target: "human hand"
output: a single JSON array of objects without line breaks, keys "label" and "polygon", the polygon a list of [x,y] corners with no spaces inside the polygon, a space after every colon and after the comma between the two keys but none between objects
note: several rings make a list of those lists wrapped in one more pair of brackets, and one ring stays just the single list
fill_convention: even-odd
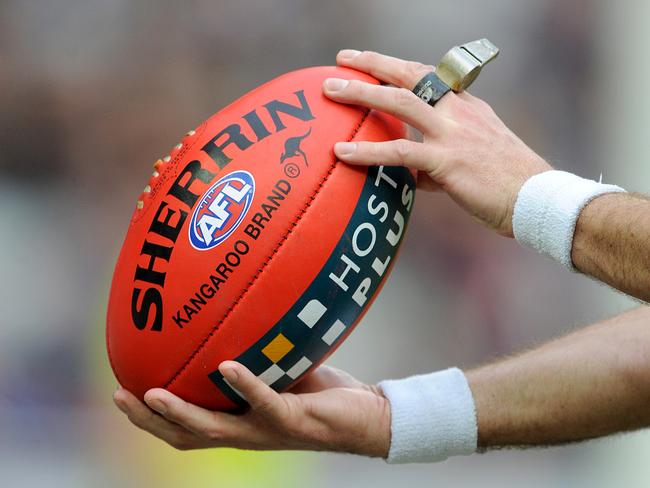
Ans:
[{"label": "human hand", "polygon": [[325,95],[337,102],[360,105],[391,114],[420,131],[423,136],[423,143],[407,140],[399,140],[384,142],[342,142],[335,145],[335,153],[340,160],[349,163],[365,165],[377,164],[390,165],[402,165],[418,170],[418,187],[429,189],[441,189],[474,217],[502,235],[512,237],[512,214],[519,189],[530,176],[552,169],[550,165],[526,145],[503,123],[486,102],[465,92],[457,94],[449,92],[433,108],[410,91],[423,76],[435,68],[415,62],[406,61],[372,52],[344,50],[338,53],[337,64],[365,72],[393,86],[374,85],[357,80],[326,79],[323,86]]},{"label": "human hand", "polygon": [[320,367],[306,377],[288,393],[277,393],[240,364],[232,361],[225,361],[218,367],[226,379],[243,394],[251,407],[244,412],[237,414],[207,410],[187,402],[163,389],[158,388],[147,391],[143,403],[125,389],[119,388],[114,394],[114,401],[120,410],[126,414],[131,422],[180,450],[220,447],[260,450],[309,450],[346,452],[377,457],[387,457],[390,441],[390,409],[388,401],[377,387],[365,385],[343,371],[325,366]]}]

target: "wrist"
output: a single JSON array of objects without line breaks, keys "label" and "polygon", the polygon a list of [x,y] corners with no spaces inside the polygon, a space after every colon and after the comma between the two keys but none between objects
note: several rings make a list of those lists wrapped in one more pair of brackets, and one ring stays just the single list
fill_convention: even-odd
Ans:
[{"label": "wrist", "polygon": [[379,385],[368,385],[369,389],[376,396],[377,417],[378,419],[376,428],[374,425],[370,426],[371,439],[368,452],[362,453],[371,457],[387,458],[389,454],[391,434],[391,407],[388,399]]},{"label": "wrist", "polygon": [[519,243],[553,259],[570,269],[575,270],[572,258],[573,239],[578,218],[584,207],[595,198],[605,194],[625,192],[622,188],[582,178],[567,172],[553,170],[534,175],[525,182],[518,193],[514,208],[512,220],[513,234]]},{"label": "wrist", "polygon": [[391,410],[390,424],[391,438],[387,461],[391,463],[430,462],[441,461],[455,455],[467,455],[475,452],[477,445],[477,428],[475,406],[467,380],[463,372],[456,368],[397,380],[382,381],[379,385],[390,402]]}]

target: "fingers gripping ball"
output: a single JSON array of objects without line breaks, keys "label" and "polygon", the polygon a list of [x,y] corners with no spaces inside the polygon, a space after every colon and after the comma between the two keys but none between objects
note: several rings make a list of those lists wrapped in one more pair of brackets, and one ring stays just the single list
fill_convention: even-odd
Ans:
[{"label": "fingers gripping ball", "polygon": [[322,83],[328,76],[377,83],[373,78],[348,68],[318,67],[289,73],[265,84],[225,108],[186,135],[166,159],[159,160],[135,210],[115,268],[107,316],[107,346],[111,365],[121,385],[142,398],[149,388],[162,387],[195,404],[224,411],[245,404],[241,395],[224,378],[217,366],[224,360],[238,360],[275,390],[284,391],[322,361],[340,344],[361,318],[381,288],[395,260],[413,204],[415,184],[412,174],[402,167],[353,167],[336,161],[332,148],[335,142],[365,140],[378,142],[404,137],[405,128],[399,120],[378,112],[333,102],[322,95]]}]

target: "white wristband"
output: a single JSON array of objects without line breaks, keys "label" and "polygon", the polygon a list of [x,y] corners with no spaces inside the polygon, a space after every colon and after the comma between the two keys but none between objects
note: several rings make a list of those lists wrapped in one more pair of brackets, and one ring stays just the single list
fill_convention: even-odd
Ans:
[{"label": "white wristband", "polygon": [[519,243],[555,260],[571,270],[575,270],[571,258],[571,252],[576,223],[582,209],[592,200],[601,195],[626,191],[618,186],[603,184],[592,180],[588,180],[567,172],[552,170],[535,175],[528,179],[519,191],[514,209],[512,222],[514,236]]},{"label": "white wristband", "polygon": [[387,462],[393,464],[400,463],[441,461],[455,455],[469,455],[477,450],[477,425],[474,401],[467,381],[462,371],[456,368],[451,368],[443,371],[396,380],[383,381],[378,385],[388,399],[391,406],[391,443]]}]

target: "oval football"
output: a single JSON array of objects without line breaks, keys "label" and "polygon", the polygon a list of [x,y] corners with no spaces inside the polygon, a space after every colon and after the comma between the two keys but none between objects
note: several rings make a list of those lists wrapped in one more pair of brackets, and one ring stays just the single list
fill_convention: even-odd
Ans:
[{"label": "oval football", "polygon": [[284,391],[328,357],[352,331],[379,292],[394,263],[408,223],[415,192],[414,176],[403,167],[355,167],[337,162],[332,149],[335,142],[360,140],[381,141],[404,137],[405,125],[388,115],[358,107],[334,103],[322,95],[322,82],[330,76],[379,83],[374,79],[357,71],[335,67],[317,67],[287,73],[248,93],[188,133],[166,161],[159,161],[148,187],[134,213],[115,267],[107,314],[107,346],[110,362],[120,384],[141,398],[149,388],[163,387],[193,403],[212,409],[229,410],[246,403],[217,371],[223,360],[236,359],[276,390]]}]

